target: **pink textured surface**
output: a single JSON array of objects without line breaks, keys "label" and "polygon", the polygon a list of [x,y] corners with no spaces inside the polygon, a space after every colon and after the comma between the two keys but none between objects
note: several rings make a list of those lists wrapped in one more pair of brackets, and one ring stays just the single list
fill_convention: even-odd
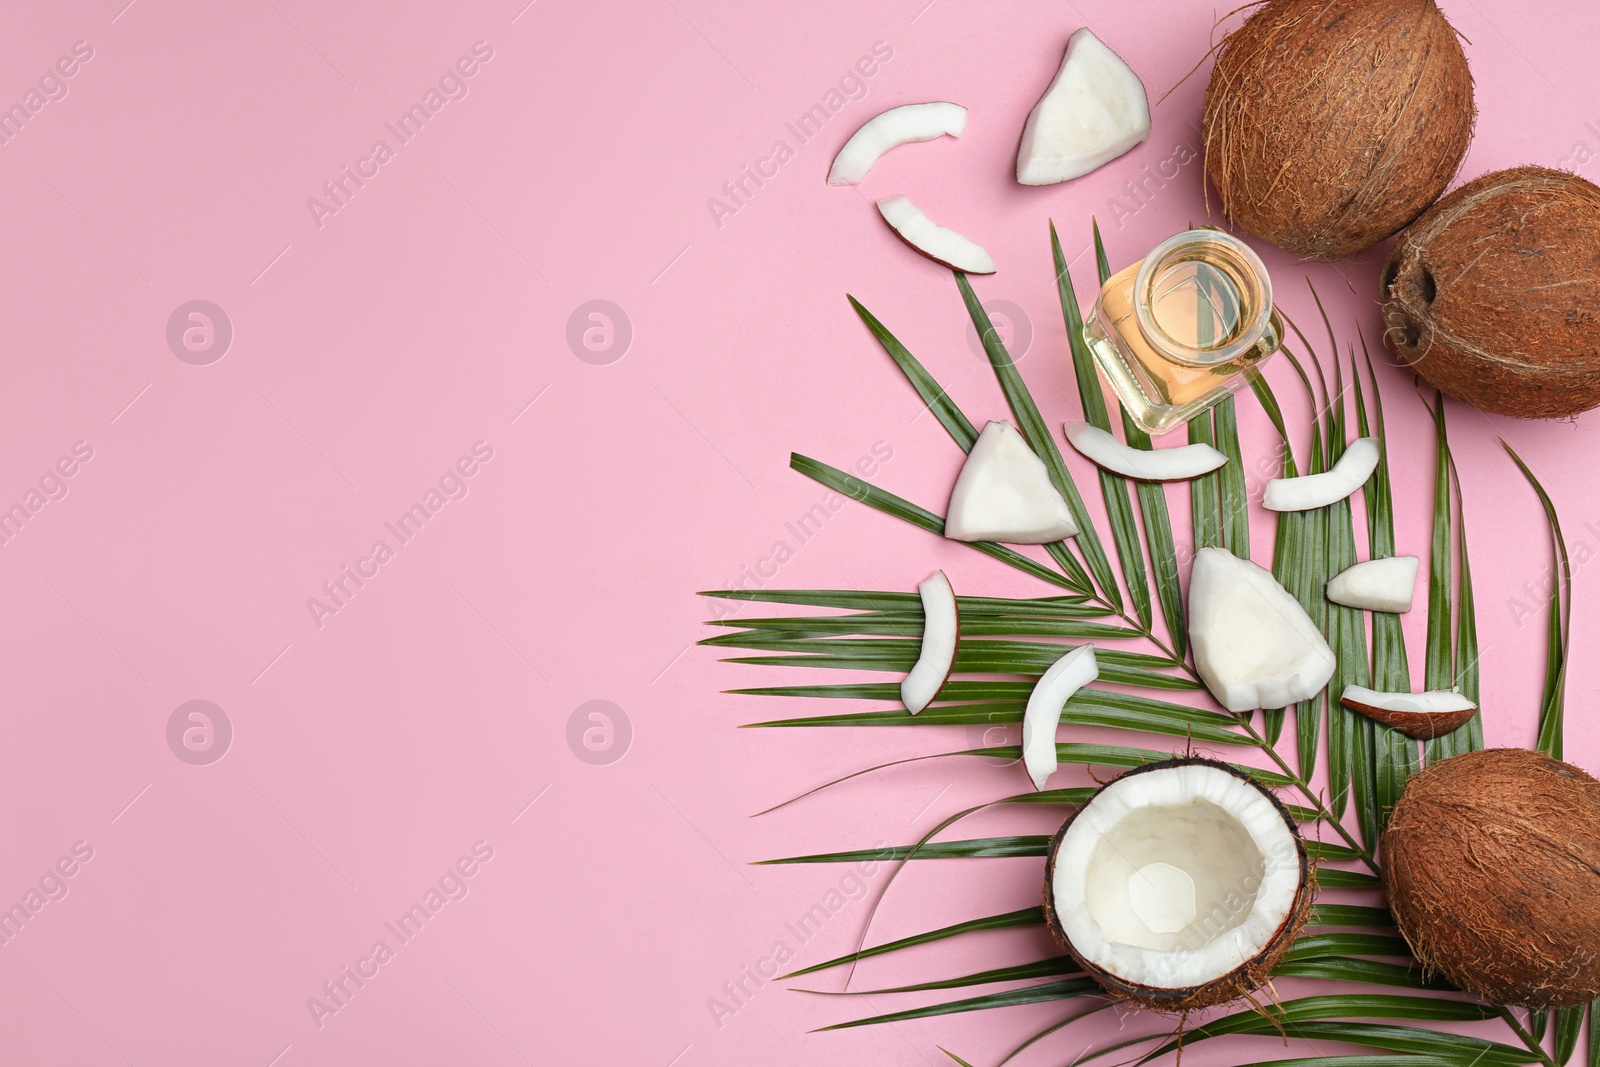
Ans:
[{"label": "pink textured surface", "polygon": [[[962,592],[1035,593],[1007,569],[855,506],[836,512],[803,544],[790,527],[826,494],[785,467],[791,447],[843,466],[878,452],[877,482],[937,508],[960,457],[847,309],[846,290],[880,314],[980,420],[1004,410],[947,273],[911,254],[876,221],[868,198],[900,192],[990,247],[1001,270],[978,291],[1021,307],[1033,332],[1022,366],[1051,423],[1075,414],[1044,224],[1055,217],[1073,255],[1098,214],[1115,262],[1207,213],[1194,152],[1202,73],[1161,103],[1149,142],[1097,174],[1060,187],[1021,190],[1009,180],[1017,130],[1073,30],[1088,22],[1161,94],[1204,51],[1212,7],[1141,0],[1060,5],[818,2],[781,8],[694,1],[319,5],[300,0],[78,0],[12,8],[0,46],[0,102],[20,101],[77,41],[93,53],[0,149],[0,304],[9,355],[0,405],[0,503],[22,502],[60,456],[93,451],[0,549],[6,637],[0,901],[20,901],[78,841],[93,854],[0,950],[0,1047],[19,1064],[939,1063],[936,1043],[983,1063],[1057,1015],[1050,1006],[803,1037],[866,1008],[763,986],[730,1016],[709,1003],[782,942],[808,963],[850,948],[868,909],[842,869],[747,866],[762,857],[911,839],[949,811],[1021,788],[1020,769],[936,763],[851,786],[757,821],[747,815],[837,773],[898,755],[965,746],[962,731],[737,731],[735,725],[790,709],[717,691],[783,678],[693,649],[709,609],[690,594],[760,572],[766,584],[904,589],[941,564]],[[1585,561],[1599,545],[1593,424],[1514,424],[1450,407],[1475,557],[1490,742],[1530,744],[1543,654],[1538,615],[1519,624],[1516,606],[1549,572],[1543,518],[1495,439],[1514,441],[1547,484]],[[1474,66],[1482,116],[1465,175],[1532,160],[1595,169],[1598,12],[1591,4],[1448,0]],[[874,931],[885,937],[1036,900],[1037,862],[922,864],[894,887]],[[968,136],[894,152],[857,192],[822,184],[833,150],[881,107],[932,97],[971,107]],[[1432,445],[1408,376],[1385,370],[1403,550],[1426,553]],[[1353,265],[1303,265],[1269,254],[1290,313],[1310,317],[1302,273],[1326,295],[1341,332],[1375,341],[1376,252]],[[959,973],[1042,950],[1032,935],[986,938],[862,970],[868,984]],[[568,316],[594,298],[615,302],[632,322],[631,347],[610,364],[581,361],[567,343]],[[234,732],[224,759],[197,767],[168,748],[168,717],[191,699],[222,707]],[[194,366],[168,348],[168,316],[195,298],[224,308],[234,335],[222,359]],[[582,762],[568,745],[568,717],[597,698],[625,710],[632,748],[609,766]],[[1587,725],[1597,668],[1582,654],[1572,664],[1570,758],[1600,771],[1600,743]],[[1025,1062],[1058,1063],[1115,1031],[1111,1017],[1043,1046]],[[452,899],[404,943],[385,926],[442,884]],[[785,925],[833,890],[844,904],[805,945]],[[307,207],[347,164],[369,175],[335,213]],[[346,965],[369,974],[334,1014],[307,1006]],[[786,125],[841,87],[838,113],[806,144]],[[1574,640],[1582,650],[1597,636],[1591,576],[1580,567]],[[769,175],[720,220],[707,204],[749,166]],[[407,142],[385,129],[434,87],[441,106]],[[385,527],[437,487],[439,508],[404,544]],[[1194,1050],[1199,1063],[1275,1055],[1261,1042]],[[1265,419],[1243,404],[1247,460],[1266,454]],[[321,592],[348,564],[369,574],[340,604]],[[1133,201],[1124,188],[1165,163],[1170,179]],[[1420,674],[1420,612],[1408,621]],[[393,558],[362,563],[381,539]],[[1087,255],[1073,276],[1092,292]]]}]

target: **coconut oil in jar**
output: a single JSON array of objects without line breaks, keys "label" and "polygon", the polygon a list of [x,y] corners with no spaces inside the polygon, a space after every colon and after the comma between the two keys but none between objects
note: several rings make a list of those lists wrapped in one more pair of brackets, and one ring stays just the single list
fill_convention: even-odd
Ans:
[{"label": "coconut oil in jar", "polygon": [[1282,324],[1273,307],[1271,281],[1260,258],[1244,242],[1216,229],[1201,228],[1185,231],[1163,241],[1142,260],[1108,278],[1083,325],[1083,334],[1102,372],[1135,423],[1151,435],[1163,434],[1202,412],[1244,384],[1250,371],[1269,357],[1282,343]]}]

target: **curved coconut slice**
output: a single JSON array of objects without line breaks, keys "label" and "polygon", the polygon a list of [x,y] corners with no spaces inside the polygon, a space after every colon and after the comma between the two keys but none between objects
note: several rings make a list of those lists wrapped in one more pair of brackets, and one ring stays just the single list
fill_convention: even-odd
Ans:
[{"label": "curved coconut slice", "polygon": [[1043,791],[1046,781],[1057,769],[1056,731],[1066,703],[1079,689],[1098,678],[1098,667],[1092,644],[1084,644],[1061,656],[1042,675],[1030,693],[1023,720],[1022,749],[1026,768],[1036,788]]},{"label": "curved coconut slice", "polygon": [[1329,601],[1349,607],[1378,612],[1403,613],[1412,608],[1419,561],[1417,556],[1398,556],[1371,560],[1355,564],[1336,575],[1326,583],[1325,593]]},{"label": "curved coconut slice", "polygon": [[889,109],[870,119],[853,134],[836,155],[827,179],[829,186],[858,185],[882,155],[894,148],[910,143],[930,141],[946,135],[959,138],[965,130],[968,114],[966,107],[953,103],[941,101],[903,105]]},{"label": "curved coconut slice", "polygon": [[1413,738],[1429,740],[1452,732],[1469,722],[1478,709],[1475,703],[1454,690],[1441,690],[1412,693],[1381,692],[1360,686],[1346,686],[1341,697],[1341,704]]},{"label": "curved coconut slice", "polygon": [[1045,914],[1052,933],[1095,979],[1115,994],[1159,1010],[1186,1011],[1231,1001],[1258,987],[1287,950],[1308,913],[1312,894],[1306,849],[1290,814],[1264,787],[1233,768],[1210,760],[1187,758],[1150,764],[1122,775],[1090,797],[1052,841],[1046,869]]},{"label": "curved coconut slice", "polygon": [[1047,544],[1079,533],[1068,505],[1050,479],[1048,469],[1010,422],[989,421],[970,451],[952,491],[944,526],[944,536],[961,541],[995,541],[1024,544]]},{"label": "curved coconut slice", "polygon": [[913,248],[940,263],[968,274],[988,274],[996,271],[993,260],[985,248],[956,231],[937,225],[903,194],[876,201],[876,205],[884,220]]},{"label": "curved coconut slice", "polygon": [[1068,441],[1077,451],[1099,467],[1131,479],[1149,481],[1177,481],[1193,479],[1217,469],[1227,462],[1227,457],[1208,444],[1198,443],[1163,449],[1139,449],[1125,444],[1106,431],[1085,422],[1066,422],[1065,434]]},{"label": "curved coconut slice", "polygon": [[1352,442],[1332,469],[1327,472],[1290,478],[1276,478],[1267,483],[1262,502],[1265,508],[1276,511],[1301,511],[1323,507],[1348,497],[1363,486],[1375,470],[1380,457],[1376,441],[1371,438],[1361,438]]},{"label": "curved coconut slice", "polygon": [[941,569],[919,584],[918,590],[924,614],[924,627],[918,660],[901,684],[901,698],[910,713],[915,715],[929,705],[947,681],[954,664],[959,642],[959,612],[956,597],[946,575]]},{"label": "curved coconut slice", "polygon": [[1298,601],[1266,570],[1222,548],[1202,548],[1194,559],[1189,596],[1189,631],[1198,671],[1209,690],[1224,707],[1233,712],[1288,706],[1318,694],[1332,677],[1337,661],[1321,632]]},{"label": "curved coconut slice", "polygon": [[1082,176],[1129,151],[1149,136],[1151,120],[1145,87],[1131,68],[1086,27],[1071,35],[1061,67],[1026,121],[1018,154],[1016,176],[1020,184],[1034,186],[1052,184]]}]

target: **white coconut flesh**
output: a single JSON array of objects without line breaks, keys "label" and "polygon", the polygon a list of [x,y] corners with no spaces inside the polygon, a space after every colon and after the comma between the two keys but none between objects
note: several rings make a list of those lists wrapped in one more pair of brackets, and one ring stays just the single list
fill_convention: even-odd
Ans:
[{"label": "white coconut flesh", "polygon": [[1131,150],[1150,135],[1151,119],[1145,87],[1131,68],[1086,27],[1071,35],[1059,70],[1026,121],[1017,158],[1016,177],[1020,184],[1034,186],[1053,184],[1085,175]]},{"label": "white coconut flesh", "polygon": [[955,483],[947,509],[944,536],[961,541],[993,541],[1023,544],[1047,544],[1079,533],[1068,505],[1051,480],[1044,462],[1034,453],[1020,433],[1006,421],[989,421],[972,447]]},{"label": "white coconut flesh", "polygon": [[1210,445],[1199,443],[1160,449],[1140,449],[1127,445],[1105,430],[1084,422],[1067,422],[1064,427],[1065,436],[1074,449],[1099,467],[1131,479],[1149,481],[1176,481],[1192,479],[1218,469],[1226,463],[1226,457]]},{"label": "white coconut flesh", "polygon": [[1189,631],[1198,671],[1212,695],[1231,712],[1285,707],[1319,694],[1332,676],[1337,661],[1325,638],[1300,603],[1279,584],[1270,572],[1221,548],[1202,548],[1195,556],[1189,594]]},{"label": "white coconut flesh", "polygon": [[1456,715],[1476,710],[1476,703],[1454,690],[1434,690],[1417,693],[1376,691],[1367,687],[1353,685],[1345,687],[1341,695],[1341,703],[1348,706],[1382,712],[1441,715]]},{"label": "white coconut flesh", "polygon": [[1026,706],[1023,722],[1022,747],[1025,766],[1035,787],[1042,791],[1048,778],[1058,769],[1056,733],[1066,703],[1078,690],[1098,678],[1098,667],[1092,644],[1085,644],[1074,649],[1053,662],[1034,686]]},{"label": "white coconut flesh", "polygon": [[1076,816],[1061,837],[1053,862],[1052,905],[1061,932],[1081,959],[1124,982],[1159,989],[1188,990],[1230,975],[1270,948],[1296,907],[1303,879],[1298,842],[1280,810],[1258,786],[1219,768],[1202,764],[1183,764],[1124,776],[1100,791]]},{"label": "white coconut flesh", "polygon": [[959,644],[959,614],[957,600],[946,575],[941,571],[937,571],[917,586],[924,615],[924,627],[918,659],[900,686],[902,701],[912,714],[920,712],[936,697],[951,672]]},{"label": "white coconut flesh", "polygon": [[1407,613],[1413,605],[1415,585],[1420,563],[1418,556],[1397,556],[1364,561],[1344,570],[1328,581],[1325,590],[1327,598],[1334,603],[1364,610],[1391,613]]},{"label": "white coconut flesh", "polygon": [[966,127],[968,115],[966,107],[949,102],[937,101],[898,106],[887,110],[870,119],[851,136],[834,159],[827,180],[829,186],[857,185],[862,181],[875,163],[888,151],[906,144],[933,140],[946,135],[959,139]]},{"label": "white coconut flesh", "polygon": [[883,218],[907,244],[928,257],[962,272],[972,274],[988,274],[996,271],[992,257],[983,246],[954,230],[936,224],[906,196],[899,195],[877,200],[876,205]]},{"label": "white coconut flesh", "polygon": [[1373,438],[1361,438],[1350,443],[1337,463],[1327,472],[1290,478],[1277,478],[1268,482],[1263,497],[1263,507],[1275,511],[1301,511],[1324,507],[1350,496],[1363,486],[1375,470],[1380,458],[1379,447]]}]

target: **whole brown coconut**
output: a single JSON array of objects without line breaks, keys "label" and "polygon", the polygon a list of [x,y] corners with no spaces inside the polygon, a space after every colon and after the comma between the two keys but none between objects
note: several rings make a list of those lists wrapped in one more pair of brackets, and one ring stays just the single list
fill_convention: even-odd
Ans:
[{"label": "whole brown coconut", "polygon": [[1475,116],[1472,79],[1456,33],[1432,0],[1270,0],[1223,40],[1204,98],[1203,134],[1206,172],[1220,194],[1222,211],[1245,231],[1299,254],[1338,257],[1369,247],[1403,228],[1438,198],[1456,174],[1470,140]]},{"label": "whole brown coconut", "polygon": [[1600,782],[1581,770],[1538,753],[1517,749],[1493,749],[1464,754],[1438,762],[1408,783],[1382,840],[1384,880],[1397,925],[1420,961],[1458,986],[1495,1003],[1545,1010],[1578,1005],[1600,997]]},{"label": "whole brown coconut", "polygon": [[1567,418],[1600,404],[1600,188],[1573,174],[1539,167],[1523,167],[1486,174],[1444,197],[1403,234],[1392,253],[1382,284],[1387,341],[1416,371],[1441,390],[1486,411],[1528,418]]}]

